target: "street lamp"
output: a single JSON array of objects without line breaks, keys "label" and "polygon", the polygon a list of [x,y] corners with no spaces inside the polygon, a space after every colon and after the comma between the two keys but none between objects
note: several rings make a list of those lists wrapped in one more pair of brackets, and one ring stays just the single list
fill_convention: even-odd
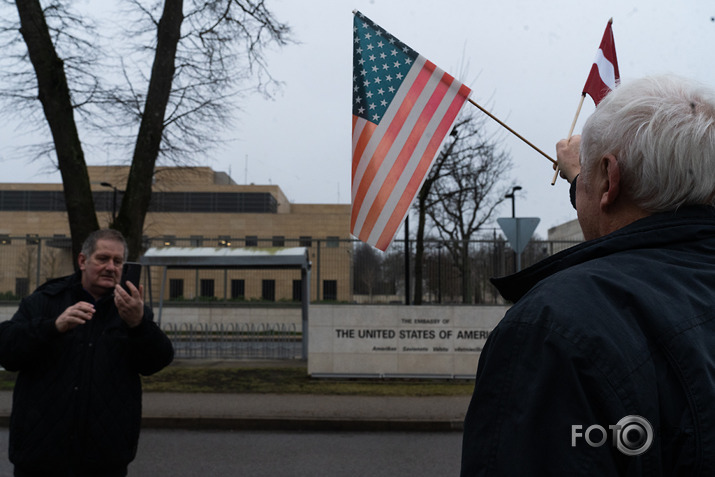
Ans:
[{"label": "street lamp", "polygon": [[106,187],[112,188],[113,190],[113,198],[112,219],[112,224],[114,224],[116,217],[117,194],[118,189],[114,186],[111,184],[107,182],[101,182],[100,185]]},{"label": "street lamp", "polygon": [[514,186],[511,193],[505,195],[505,198],[511,198],[512,204],[512,218],[515,218],[515,191],[520,190],[523,188],[520,186]]}]

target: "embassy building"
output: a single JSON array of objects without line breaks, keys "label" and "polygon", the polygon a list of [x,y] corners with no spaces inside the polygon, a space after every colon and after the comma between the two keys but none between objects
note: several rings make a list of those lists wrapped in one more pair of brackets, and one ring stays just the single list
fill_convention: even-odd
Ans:
[{"label": "embassy building", "polygon": [[[207,167],[158,167],[155,172],[150,207],[144,223],[144,249],[162,247],[250,247],[254,249],[306,248],[312,265],[310,290],[312,301],[352,301],[351,274],[352,240],[349,233],[350,204],[292,204],[277,185],[238,185],[226,174]],[[70,235],[62,184],[26,183],[1,183],[0,192],[0,293],[5,299],[23,297],[48,279],[72,273]],[[208,269],[168,269],[165,284],[161,273],[151,271],[153,300],[163,289],[163,300],[219,300],[292,302],[301,300],[300,271],[272,269],[250,270]],[[126,166],[87,166],[100,228],[108,226],[119,207],[129,170]]]}]

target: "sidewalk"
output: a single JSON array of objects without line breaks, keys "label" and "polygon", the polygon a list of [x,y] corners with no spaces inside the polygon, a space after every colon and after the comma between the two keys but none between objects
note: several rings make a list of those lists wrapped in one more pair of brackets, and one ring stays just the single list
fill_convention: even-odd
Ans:
[{"label": "sidewalk", "polygon": [[171,393],[144,393],[143,427],[166,428],[260,430],[277,430],[412,431],[461,431],[464,418],[470,396],[422,397],[336,396],[284,394],[226,394],[204,393],[187,394]]},{"label": "sidewalk", "polygon": [[[387,397],[381,396],[349,396],[298,394],[234,394],[212,393],[151,393],[145,392],[143,396],[143,427],[150,428],[245,430],[301,430],[324,431],[338,430],[351,431],[461,431],[470,396]],[[8,427],[12,404],[12,391],[0,391],[0,426]],[[178,365],[222,366],[226,363],[184,363]],[[255,366],[270,365],[270,363],[250,363]]]}]

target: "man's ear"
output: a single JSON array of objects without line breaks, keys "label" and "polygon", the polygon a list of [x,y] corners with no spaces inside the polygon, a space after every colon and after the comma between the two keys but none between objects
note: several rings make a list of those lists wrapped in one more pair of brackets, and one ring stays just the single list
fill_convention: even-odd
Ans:
[{"label": "man's ear", "polygon": [[616,201],[620,195],[620,183],[621,177],[619,164],[617,158],[613,155],[610,154],[603,157],[601,161],[602,177],[605,182],[603,184],[601,194],[600,206],[602,210],[612,206]]},{"label": "man's ear", "polygon": [[84,269],[85,271],[86,258],[84,254],[82,253],[81,252],[78,256],[78,261],[79,269],[83,271]]}]

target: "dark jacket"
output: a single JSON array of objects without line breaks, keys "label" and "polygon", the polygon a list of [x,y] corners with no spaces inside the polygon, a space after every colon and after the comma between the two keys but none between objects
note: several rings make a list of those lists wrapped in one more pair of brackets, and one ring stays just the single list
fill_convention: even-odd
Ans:
[{"label": "dark jacket", "polygon": [[[474,392],[465,421],[461,476],[529,476],[533,475],[608,476],[715,475],[715,209],[705,206],[683,208],[677,212],[652,215],[599,239],[577,245],[515,275],[493,281],[505,298],[515,302],[487,341],[479,361]],[[612,427],[630,416],[642,416],[652,425],[652,444],[638,455],[626,455],[618,446],[642,451],[647,447],[636,442],[637,433],[614,443]],[[606,430],[607,440],[599,446],[603,436],[597,427],[592,428],[586,441],[586,430],[597,425]]]},{"label": "dark jacket", "polygon": [[170,341],[154,322],[151,309],[145,306],[143,322],[131,330],[120,318],[112,296],[104,297],[95,303],[95,316],[86,323],[62,334],[57,331],[54,321],[66,308],[80,301],[95,302],[81,286],[81,274],[71,276],[49,281],[23,300],[12,319],[0,324],[0,365],[11,371],[19,371],[14,389],[10,431],[9,457],[16,467],[28,474],[55,475],[68,467],[83,472],[97,471],[110,472],[124,469],[135,457],[140,429],[141,411],[141,389],[140,376],[155,373],[170,363],[173,358],[173,349]]}]

